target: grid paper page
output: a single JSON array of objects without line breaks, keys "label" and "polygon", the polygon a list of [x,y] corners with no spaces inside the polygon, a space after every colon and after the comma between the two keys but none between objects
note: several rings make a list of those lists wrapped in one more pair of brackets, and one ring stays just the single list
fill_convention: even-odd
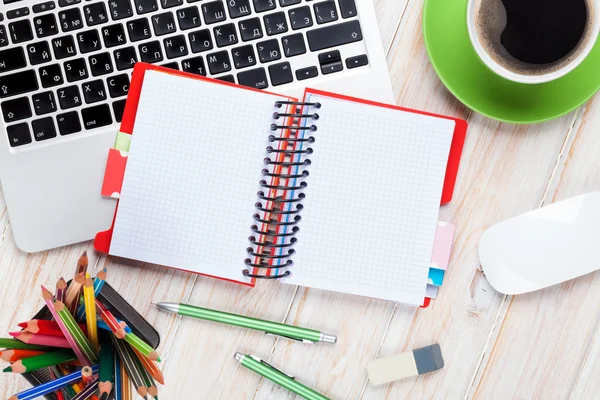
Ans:
[{"label": "grid paper page", "polygon": [[110,250],[110,254],[240,281],[249,282],[242,274],[250,232],[265,150],[277,96],[172,75],[155,71],[147,71],[144,80]]},{"label": "grid paper page", "polygon": [[310,112],[316,112],[321,116],[315,123],[319,129],[312,134],[316,140],[312,147],[310,172],[296,249],[291,277],[284,282],[390,300],[420,306],[425,298],[428,271],[430,266],[446,167],[455,125],[454,121],[315,95],[311,95],[310,101],[323,104],[319,110],[311,108]]}]

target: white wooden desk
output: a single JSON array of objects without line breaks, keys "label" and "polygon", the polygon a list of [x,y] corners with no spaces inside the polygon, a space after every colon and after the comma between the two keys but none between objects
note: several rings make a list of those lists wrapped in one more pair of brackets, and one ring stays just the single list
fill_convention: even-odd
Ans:
[{"label": "white wooden desk", "polygon": [[[259,355],[334,399],[543,399],[600,399],[600,272],[538,293],[516,297],[505,297],[492,290],[481,272],[476,252],[479,237],[487,227],[504,219],[554,201],[600,189],[600,101],[597,97],[575,112],[549,123],[529,126],[516,126],[495,122],[470,111],[450,95],[438,79],[428,61],[421,34],[422,0],[375,0],[398,105],[467,118],[470,126],[453,203],[442,209],[441,219],[457,222],[458,229],[450,267],[440,295],[428,310],[420,310],[375,300],[277,284],[262,284],[253,289],[148,264],[118,260],[94,253],[90,242],[37,254],[23,254],[15,246],[5,206],[0,195],[0,333],[15,329],[17,323],[29,319],[42,304],[39,284],[51,285],[60,277],[73,275],[78,256],[87,249],[91,256],[92,269],[109,268],[109,282],[158,329],[163,340],[160,347],[167,386],[160,388],[161,400],[215,399],[296,399],[292,395],[238,365],[232,357],[236,351]],[[170,315],[157,310],[149,302],[180,301],[319,329],[340,336],[337,345],[305,345],[254,332]],[[369,360],[434,343],[440,343],[447,366],[435,373],[381,387],[368,385],[365,366]],[[1,375],[0,398],[5,398],[27,387],[25,381],[14,375]]]}]

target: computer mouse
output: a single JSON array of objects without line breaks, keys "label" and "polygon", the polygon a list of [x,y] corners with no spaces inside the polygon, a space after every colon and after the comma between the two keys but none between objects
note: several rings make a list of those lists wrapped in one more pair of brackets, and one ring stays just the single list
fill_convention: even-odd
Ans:
[{"label": "computer mouse", "polygon": [[556,203],[524,214],[500,223],[488,229],[480,239],[479,254],[481,265],[486,277],[493,288],[503,294],[514,295],[526,293],[541,289],[573,279],[600,269],[600,192],[594,192]]}]

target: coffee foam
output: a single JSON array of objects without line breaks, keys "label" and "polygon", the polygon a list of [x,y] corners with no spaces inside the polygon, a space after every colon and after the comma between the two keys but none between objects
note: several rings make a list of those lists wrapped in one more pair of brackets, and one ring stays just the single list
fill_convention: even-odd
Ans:
[{"label": "coffee foam", "polygon": [[507,25],[507,16],[505,8],[501,0],[479,0],[475,13],[475,24],[477,35],[482,46],[487,54],[497,63],[504,68],[515,73],[523,75],[544,75],[561,69],[568,65],[581,53],[592,36],[592,28],[594,24],[594,0],[586,0],[587,12],[587,17],[586,28],[582,37],[578,44],[571,52],[561,59],[553,63],[541,65],[525,63],[513,57],[504,47],[501,43],[501,36]]}]

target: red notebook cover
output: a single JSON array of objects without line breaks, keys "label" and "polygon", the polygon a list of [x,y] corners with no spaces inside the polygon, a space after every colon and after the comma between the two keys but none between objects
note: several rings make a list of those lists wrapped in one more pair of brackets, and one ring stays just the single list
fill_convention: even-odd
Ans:
[{"label": "red notebook cover", "polygon": [[[447,204],[452,198],[462,151],[466,134],[467,122],[463,120],[435,114],[389,105],[311,89],[307,89],[305,93],[323,94],[331,97],[405,111],[454,120],[456,125],[449,158],[442,196],[441,204]],[[259,90],[192,74],[140,62],[135,65],[131,81],[126,104],[121,124],[120,132],[131,135],[133,131],[144,78],[146,71],[153,70],[195,79],[206,80],[216,84],[234,86],[244,90]],[[120,191],[125,170],[126,158],[120,157],[118,150],[111,149],[108,162],[102,194],[108,196],[112,193],[119,193]],[[94,244],[95,249],[108,254],[110,247],[116,215],[116,211],[110,230],[97,233]],[[294,97],[289,100],[298,101]],[[109,175],[109,170],[112,170],[112,175]],[[255,285],[253,281],[249,286]]]}]

